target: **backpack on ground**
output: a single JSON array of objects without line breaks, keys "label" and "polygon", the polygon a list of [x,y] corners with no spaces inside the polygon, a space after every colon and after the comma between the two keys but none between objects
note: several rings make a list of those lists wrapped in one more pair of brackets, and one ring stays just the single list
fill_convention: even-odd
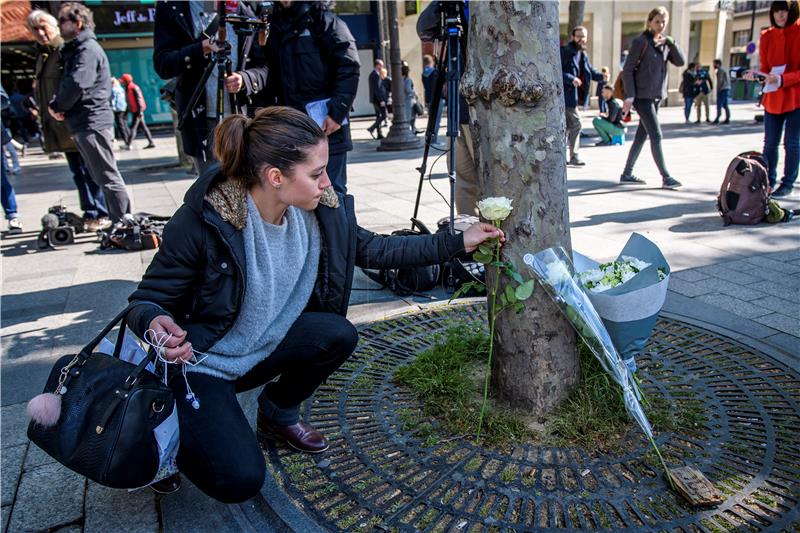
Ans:
[{"label": "backpack on ground", "polygon": [[740,154],[733,159],[728,168],[721,186],[719,195],[717,199],[717,208],[726,226],[732,224],[752,225],[762,222],[768,213],[769,190],[767,169],[768,165],[763,155],[758,152],[751,151]]},{"label": "backpack on ground", "polygon": [[162,230],[171,217],[159,216],[147,213],[137,213],[132,215],[126,215],[119,224],[113,226],[106,231],[101,232],[101,249],[116,248],[131,251],[138,251],[158,248],[162,241]]},{"label": "backpack on ground", "polygon": [[[466,283],[473,282],[479,282],[485,285],[485,268],[483,264],[472,260],[472,254],[464,254],[464,256],[456,258],[453,262],[445,262],[442,266],[442,280],[444,284],[452,283],[452,289],[457,290]],[[461,233],[480,220],[475,215],[459,214],[454,217],[454,229],[456,234]],[[449,216],[439,220],[437,224],[437,233],[445,232],[449,231]],[[471,290],[461,296],[475,296],[479,294],[475,290]]]}]

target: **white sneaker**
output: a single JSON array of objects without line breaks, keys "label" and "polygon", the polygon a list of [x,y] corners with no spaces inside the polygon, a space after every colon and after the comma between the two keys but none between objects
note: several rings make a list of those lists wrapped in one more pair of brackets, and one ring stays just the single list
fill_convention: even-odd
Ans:
[{"label": "white sneaker", "polygon": [[13,218],[8,221],[8,234],[19,234],[23,232],[21,221],[17,218]]}]

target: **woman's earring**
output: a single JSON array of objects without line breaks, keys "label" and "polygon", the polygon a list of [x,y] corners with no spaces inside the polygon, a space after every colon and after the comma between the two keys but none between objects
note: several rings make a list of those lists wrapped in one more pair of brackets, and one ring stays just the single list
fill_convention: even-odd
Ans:
[{"label": "woman's earring", "polygon": [[277,184],[275,185],[274,186],[275,189],[280,189],[281,187],[281,185],[279,184]]}]

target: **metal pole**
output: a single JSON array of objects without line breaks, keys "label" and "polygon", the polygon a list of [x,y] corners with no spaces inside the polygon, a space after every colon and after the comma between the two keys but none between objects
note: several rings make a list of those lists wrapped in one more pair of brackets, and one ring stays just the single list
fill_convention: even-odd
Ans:
[{"label": "metal pole", "polygon": [[422,143],[410,130],[410,117],[407,116],[405,103],[406,98],[401,69],[401,56],[400,52],[397,10],[397,0],[390,0],[386,5],[386,11],[390,27],[389,35],[390,41],[390,57],[392,80],[392,124],[387,136],[381,141],[377,149],[379,151],[396,151],[420,148]]}]

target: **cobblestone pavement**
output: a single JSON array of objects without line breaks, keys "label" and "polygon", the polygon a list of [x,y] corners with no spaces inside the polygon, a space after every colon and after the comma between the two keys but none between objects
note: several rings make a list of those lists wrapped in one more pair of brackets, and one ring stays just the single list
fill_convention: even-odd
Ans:
[{"label": "cobblestone pavement", "polygon": [[[25,401],[39,392],[55,357],[77,350],[121,308],[151,259],[154,252],[100,252],[92,236],[79,235],[76,244],[54,251],[37,251],[38,219],[60,199],[77,211],[77,198],[64,160],[52,160],[33,149],[23,160],[23,172],[14,179],[25,233],[13,236],[4,235],[2,243],[2,460],[2,531],[136,532],[177,531],[241,531],[251,529],[269,530],[269,509],[255,500],[240,506],[225,506],[209,500],[187,482],[178,494],[158,500],[149,490],[129,493],[101,487],[61,467],[26,440]],[[678,108],[662,109],[666,155],[672,173],[685,184],[679,192],[657,189],[658,176],[648,151],[644,149],[635,173],[653,184],[639,189],[616,184],[629,146],[595,148],[591,138],[585,138],[581,156],[588,166],[568,169],[573,248],[599,260],[614,257],[634,230],[659,243],[674,271],[667,307],[670,311],[726,325],[729,329],[781,349],[795,366],[800,352],[800,250],[800,221],[774,226],[723,226],[713,204],[727,164],[738,152],[761,147],[762,126],[751,121],[756,109],[750,104],[734,104],[731,126],[686,126]],[[355,149],[349,157],[349,191],[355,196],[359,223],[381,233],[408,226],[416,193],[421,150],[397,153],[377,152],[365,129],[369,121],[356,119],[354,126]],[[119,152],[120,164],[138,210],[161,214],[173,213],[194,178],[170,164],[176,162],[174,140],[160,136],[156,150]],[[405,305],[430,301],[424,297],[400,299],[359,275],[350,316],[356,322],[379,318]],[[434,164],[430,182],[424,185],[419,218],[431,227],[448,212],[434,186],[448,198],[444,157]],[[780,203],[800,208],[797,193]],[[439,290],[431,298],[448,297]]]}]

